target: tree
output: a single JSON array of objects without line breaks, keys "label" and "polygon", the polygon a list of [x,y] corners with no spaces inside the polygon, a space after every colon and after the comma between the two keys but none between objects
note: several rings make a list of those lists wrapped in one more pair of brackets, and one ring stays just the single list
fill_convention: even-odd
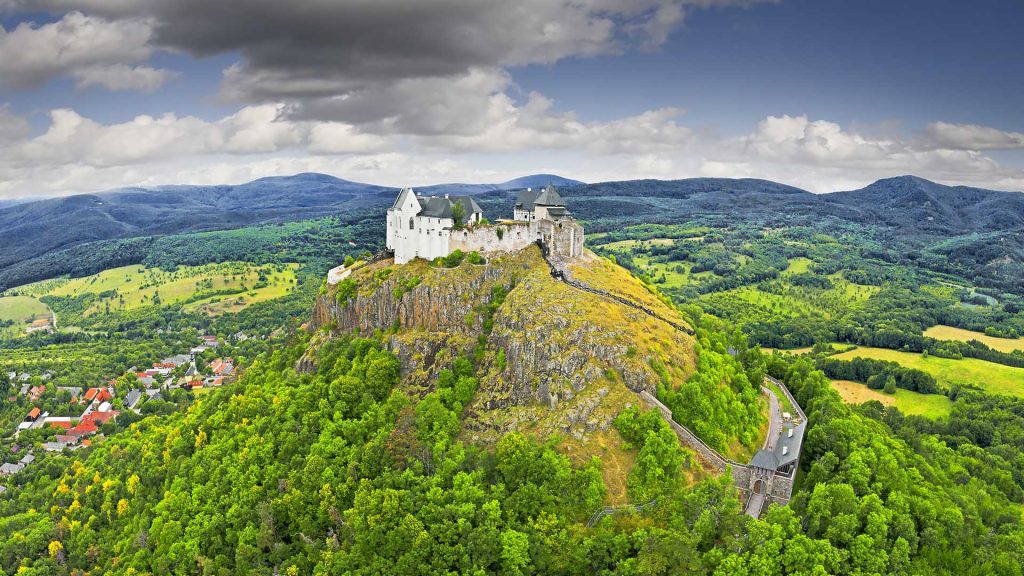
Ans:
[{"label": "tree", "polygon": [[466,215],[465,208],[461,202],[453,202],[451,209],[455,229],[460,229],[464,226]]},{"label": "tree", "polygon": [[886,378],[883,391],[887,394],[894,395],[896,392],[897,387],[895,378],[891,375]]}]

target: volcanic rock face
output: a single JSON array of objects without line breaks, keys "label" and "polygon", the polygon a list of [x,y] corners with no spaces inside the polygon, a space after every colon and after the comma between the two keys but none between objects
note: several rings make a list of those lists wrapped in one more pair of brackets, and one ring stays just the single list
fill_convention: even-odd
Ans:
[{"label": "volcanic rock face", "polygon": [[[577,289],[551,277],[538,249],[530,248],[516,254],[497,256],[484,265],[463,264],[456,268],[433,267],[419,260],[397,267],[385,261],[352,272],[350,285],[332,287],[317,299],[310,328],[366,334],[381,331],[390,332],[390,346],[402,362],[403,372],[409,382],[429,388],[438,369],[449,367],[451,359],[483,345],[479,390],[472,405],[468,407],[467,429],[482,433],[527,427],[549,432],[562,431],[577,435],[606,427],[624,405],[638,402],[636,393],[644,389],[653,393],[659,382],[667,377],[679,382],[695,370],[693,338],[650,316],[606,298]],[[601,277],[617,286],[645,290],[627,271],[601,261]],[[678,314],[662,304],[661,314],[678,319]]]}]

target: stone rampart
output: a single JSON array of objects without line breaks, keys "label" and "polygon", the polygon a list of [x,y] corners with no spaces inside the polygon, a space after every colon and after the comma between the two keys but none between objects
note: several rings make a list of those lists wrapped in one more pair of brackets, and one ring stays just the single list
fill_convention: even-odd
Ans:
[{"label": "stone rampart", "polygon": [[465,252],[516,252],[529,246],[537,240],[537,234],[534,224],[523,222],[504,222],[500,223],[473,227],[461,230],[451,230],[449,245],[451,251],[458,250]]}]

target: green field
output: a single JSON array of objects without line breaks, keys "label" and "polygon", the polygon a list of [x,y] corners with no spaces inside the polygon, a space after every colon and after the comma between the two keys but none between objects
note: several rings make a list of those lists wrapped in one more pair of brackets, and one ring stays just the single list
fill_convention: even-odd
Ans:
[{"label": "green field", "polygon": [[935,377],[940,386],[949,387],[955,384],[969,384],[977,386],[990,393],[1024,397],[1024,368],[1017,368],[971,358],[959,360],[930,356],[926,358],[922,354],[878,348],[861,347],[832,357],[837,359],[848,360],[857,357],[894,361],[905,367],[919,369]]},{"label": "green field", "polygon": [[59,281],[49,280],[17,288],[18,293],[70,297],[93,293],[100,297],[85,315],[106,311],[131,310],[153,305],[180,304],[185,310],[204,312],[212,315],[237,311],[251,304],[280,297],[290,292],[295,287],[298,264],[260,265],[243,262],[228,262],[198,266],[181,266],[171,272],[139,265],[110,269],[91,276]]},{"label": "green field", "polygon": [[846,380],[832,380],[832,386],[840,395],[844,401],[850,404],[859,404],[872,400],[876,400],[887,406],[894,406],[906,415],[919,415],[931,418],[939,418],[948,416],[951,410],[952,403],[948,397],[935,394],[922,394],[913,391],[898,389],[894,395],[889,395],[877,390],[870,389],[864,384]]},{"label": "green field", "polygon": [[1024,350],[1024,338],[1018,338],[1014,339],[989,336],[983,333],[942,325],[939,325],[928,328],[922,335],[940,340],[949,340],[966,342],[972,340],[980,341],[992,349],[1003,352],[1011,352],[1015,350]]},{"label": "green field", "polygon": [[9,337],[14,337],[24,332],[26,326],[35,315],[46,314],[51,312],[45,304],[34,298],[26,296],[6,296],[0,298],[0,323],[13,322],[14,326],[6,326],[0,327],[0,336]]}]

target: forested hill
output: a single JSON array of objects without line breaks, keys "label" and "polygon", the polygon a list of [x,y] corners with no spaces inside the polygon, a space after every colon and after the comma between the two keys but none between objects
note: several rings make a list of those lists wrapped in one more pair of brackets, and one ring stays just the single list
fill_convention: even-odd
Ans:
[{"label": "forested hill", "polygon": [[[130,188],[95,194],[78,195],[10,205],[0,204],[0,268],[59,249],[99,240],[236,228],[261,223],[302,220],[336,214],[350,214],[364,208],[381,209],[393,200],[396,188],[350,181],[323,174],[305,173],[291,176],[264,178],[240,185],[188,186],[164,186],[152,188]],[[548,174],[538,174],[496,184],[439,184],[420,189],[430,193],[474,194],[491,191],[550,184],[561,186],[583,184],[578,181]]]},{"label": "forested hill", "polygon": [[[585,222],[588,232],[607,232],[638,224],[674,224],[695,219],[722,228],[746,224],[760,227],[815,226],[830,234],[857,228],[857,234],[872,238],[885,247],[877,256],[893,261],[908,258],[932,263],[937,270],[979,276],[979,284],[1008,289],[1024,270],[1024,194],[945,186],[910,176],[881,180],[861,190],[818,194],[766,180],[709,178],[674,180],[640,180],[585,184],[552,175],[534,175],[499,184],[451,184],[416,188],[426,193],[474,194],[489,217],[510,214],[516,188],[552,183],[560,187],[574,214]],[[153,189],[136,189],[39,201],[0,208],[0,286],[9,287],[62,274],[93,273],[108,267],[143,261],[104,241],[246,227],[253,224],[303,220],[336,215],[340,225],[379,220],[394,197],[395,189],[348,181],[320,174],[301,174],[287,177],[267,178],[236,186],[172,186]],[[383,248],[384,226],[371,226],[363,242]],[[104,255],[112,253],[122,255],[115,261]]]},{"label": "forested hill", "polygon": [[903,176],[878,181],[860,190],[834,193],[823,197],[826,201],[850,207],[866,221],[916,227],[929,232],[956,234],[1004,230],[1020,230],[1024,225],[1024,194],[1017,192],[1000,192],[962,186],[950,187],[912,176]]}]

